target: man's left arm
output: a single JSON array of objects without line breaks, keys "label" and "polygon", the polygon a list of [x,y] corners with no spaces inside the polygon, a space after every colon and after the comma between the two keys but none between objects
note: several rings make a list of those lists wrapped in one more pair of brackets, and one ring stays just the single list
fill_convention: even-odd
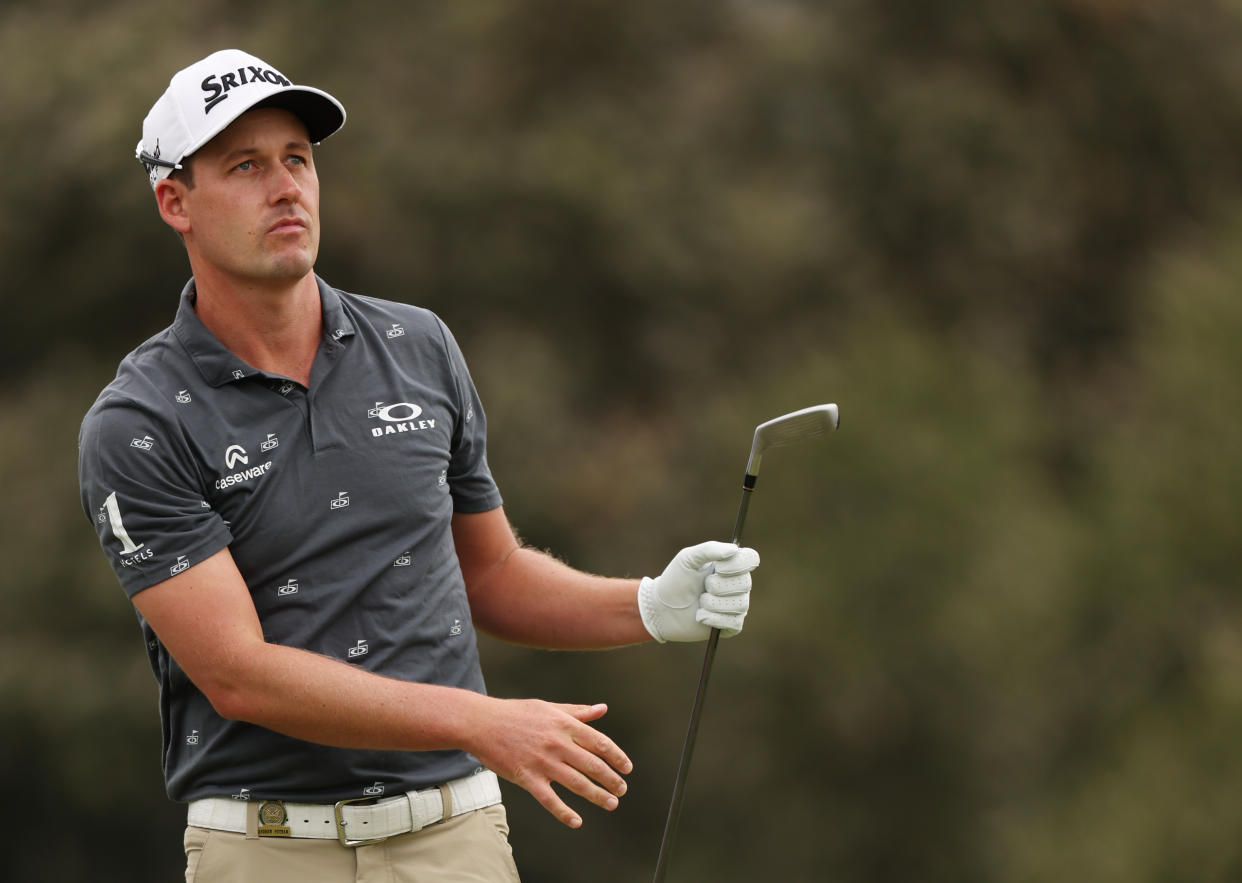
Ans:
[{"label": "man's left arm", "polygon": [[760,562],[756,552],[727,543],[709,542],[681,550],[659,577],[639,580],[601,577],[578,571],[544,553],[520,544],[501,507],[485,512],[453,515],[452,529],[476,628],[513,643],[552,649],[603,649],[654,640],[690,641],[706,639],[712,627],[721,628],[726,637],[740,632],[749,604],[750,572]]}]

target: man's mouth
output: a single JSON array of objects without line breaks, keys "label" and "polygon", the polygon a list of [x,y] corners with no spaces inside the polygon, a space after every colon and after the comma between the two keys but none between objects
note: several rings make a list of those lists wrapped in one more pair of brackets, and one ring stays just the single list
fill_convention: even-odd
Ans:
[{"label": "man's mouth", "polygon": [[276,234],[285,233],[302,232],[308,229],[309,226],[307,222],[299,218],[293,217],[288,217],[279,219],[269,227],[267,232]]}]

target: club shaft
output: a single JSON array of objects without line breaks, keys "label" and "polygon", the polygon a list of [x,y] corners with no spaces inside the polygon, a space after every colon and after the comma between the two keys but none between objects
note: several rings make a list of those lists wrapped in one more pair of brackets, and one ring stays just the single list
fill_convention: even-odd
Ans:
[{"label": "club shaft", "polygon": [[[720,637],[720,629],[713,628],[710,633],[675,781],[669,810],[661,842],[653,883],[660,883],[664,880],[681,811],[686,782],[700,724],[709,679]],[[733,529],[732,542],[740,545],[743,528],[751,497],[758,477],[747,472],[744,479],[741,497]]]}]

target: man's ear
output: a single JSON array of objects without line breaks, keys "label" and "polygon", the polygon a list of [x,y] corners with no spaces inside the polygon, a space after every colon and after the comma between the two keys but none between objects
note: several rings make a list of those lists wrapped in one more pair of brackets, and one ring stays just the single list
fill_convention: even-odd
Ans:
[{"label": "man's ear", "polygon": [[184,236],[191,228],[185,203],[186,188],[184,182],[170,178],[163,178],[156,183],[154,193],[161,218],[178,233]]}]

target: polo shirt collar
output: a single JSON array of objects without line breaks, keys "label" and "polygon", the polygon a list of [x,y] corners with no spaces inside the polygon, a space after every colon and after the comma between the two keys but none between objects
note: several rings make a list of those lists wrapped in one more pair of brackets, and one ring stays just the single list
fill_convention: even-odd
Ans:
[{"label": "polo shirt collar", "polygon": [[[215,387],[265,373],[248,364],[225,347],[203,323],[194,309],[196,294],[195,281],[191,278],[183,289],[172,329],[206,381]],[[329,346],[340,346],[343,338],[351,337],[355,332],[354,326],[343,307],[338,293],[316,275],[315,279],[321,299],[324,343]]]}]

